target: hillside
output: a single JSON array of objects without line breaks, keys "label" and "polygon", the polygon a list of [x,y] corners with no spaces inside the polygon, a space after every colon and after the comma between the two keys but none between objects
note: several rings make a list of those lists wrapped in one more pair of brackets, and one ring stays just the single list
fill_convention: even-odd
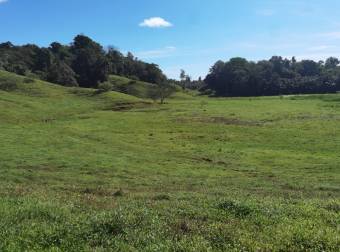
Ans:
[{"label": "hillside", "polygon": [[211,98],[179,93],[162,106],[143,98],[150,84],[139,82],[130,83],[128,79],[110,76],[120,92],[125,85],[133,85],[131,95],[116,92],[99,94],[95,89],[68,88],[0,71],[0,207],[0,251],[7,251],[112,251],[305,251],[337,251],[340,246],[339,230],[340,220],[340,127],[340,94],[246,98]]},{"label": "hillside", "polygon": [[156,85],[154,84],[149,83],[140,81],[132,80],[128,78],[120,76],[114,75],[110,75],[108,81],[113,84],[113,87],[115,91],[125,93],[134,96],[142,98],[148,98],[150,90],[156,87]]}]

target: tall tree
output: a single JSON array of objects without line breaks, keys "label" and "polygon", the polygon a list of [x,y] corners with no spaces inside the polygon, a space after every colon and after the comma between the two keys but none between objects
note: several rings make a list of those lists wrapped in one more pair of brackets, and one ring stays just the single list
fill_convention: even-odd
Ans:
[{"label": "tall tree", "polygon": [[107,80],[107,78],[109,67],[108,63],[106,59],[104,50],[103,50],[102,46],[90,39],[90,38],[83,35],[79,35],[75,37],[75,38],[73,43],[71,47],[71,51],[74,56],[72,64],[72,68],[77,76],[77,81],[81,87],[97,87],[98,83]]}]

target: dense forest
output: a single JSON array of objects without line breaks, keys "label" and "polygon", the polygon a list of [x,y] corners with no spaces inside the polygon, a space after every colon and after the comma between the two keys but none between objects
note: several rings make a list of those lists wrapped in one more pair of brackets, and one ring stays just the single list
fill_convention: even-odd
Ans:
[{"label": "dense forest", "polygon": [[105,48],[85,35],[78,35],[70,45],[63,45],[54,41],[50,46],[46,48],[31,44],[16,46],[9,42],[0,44],[0,69],[19,74],[33,77],[63,85],[97,88],[99,84],[105,82],[110,74],[124,76],[134,80],[139,80],[160,85],[169,85],[169,83],[181,86],[185,89],[198,89],[203,93],[218,96],[254,96],[315,93],[333,93],[340,90],[340,72],[339,59],[332,57],[324,61],[317,62],[310,60],[297,61],[294,57],[290,60],[275,55],[269,60],[254,62],[241,58],[233,58],[226,62],[218,61],[213,65],[205,79],[192,80],[182,69],[180,75],[180,80],[169,80],[157,65],[144,62],[136,58],[130,52],[125,55],[113,47]]},{"label": "dense forest", "polygon": [[321,61],[317,62],[310,60],[297,61],[294,57],[290,60],[278,56],[274,56],[269,60],[264,60],[257,62],[252,62],[242,58],[233,58],[226,62],[218,61],[211,67],[210,72],[204,80],[205,85],[201,90],[209,91],[217,96],[258,96],[273,95],[296,94],[319,93],[333,93],[340,90],[340,74],[339,59],[332,57],[327,59],[325,62]]},{"label": "dense forest", "polygon": [[166,81],[166,77],[157,65],[146,63],[137,59],[129,52],[126,56],[116,49],[112,47],[106,49],[102,46],[88,37],[83,35],[78,35],[70,45],[63,45],[57,42],[53,42],[48,48],[42,48],[33,44],[29,44],[21,46],[16,46],[9,42],[0,44],[0,69],[19,74],[38,78],[62,85],[97,88],[98,84],[107,80],[108,75],[112,74],[129,77],[134,80],[139,80],[152,83],[161,84]]}]

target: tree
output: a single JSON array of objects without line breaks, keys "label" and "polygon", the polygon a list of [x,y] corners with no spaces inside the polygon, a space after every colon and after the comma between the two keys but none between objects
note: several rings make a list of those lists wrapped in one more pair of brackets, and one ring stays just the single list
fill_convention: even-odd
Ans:
[{"label": "tree", "polygon": [[187,76],[185,72],[185,70],[181,69],[180,72],[180,77],[182,89],[185,90],[186,88],[186,84]]},{"label": "tree", "polygon": [[108,73],[109,67],[108,63],[106,60],[104,51],[101,45],[100,45],[89,38],[83,35],[79,35],[75,37],[73,44],[72,43],[71,49],[74,58],[72,64],[72,68],[76,74],[78,83],[82,87],[97,87],[98,83],[106,81]]},{"label": "tree", "polygon": [[116,75],[120,75],[124,73],[124,58],[123,54],[113,47],[109,47],[106,56],[109,66],[109,73],[112,74]]},{"label": "tree", "polygon": [[56,58],[59,60],[63,61],[70,66],[71,62],[72,55],[70,51],[70,47],[68,46],[63,45],[57,42],[53,42],[49,47],[50,52],[51,51],[55,58]]},{"label": "tree", "polygon": [[[63,45],[58,42],[54,42],[47,48],[42,48],[33,44],[29,44],[22,46],[16,46],[8,42],[0,44],[0,69],[23,75],[29,74],[33,74],[44,80],[58,80],[58,84],[69,85],[74,75],[64,83],[60,83],[63,78],[56,75],[55,69],[61,68],[63,72],[71,70],[75,73],[76,82],[83,87],[97,87],[98,83],[104,82],[109,74],[125,76],[135,80],[139,80],[159,84],[165,75],[157,65],[144,62],[134,57],[132,53],[129,53],[125,56],[112,46],[105,51],[102,46],[84,35],[79,35],[74,38],[74,42],[70,45]],[[70,68],[66,70],[66,66]]]},{"label": "tree", "polygon": [[340,63],[339,59],[338,59],[334,57],[331,57],[327,59],[325,63],[325,68],[328,69],[333,69],[337,67]]},{"label": "tree", "polygon": [[56,58],[49,68],[47,74],[47,81],[66,86],[78,86],[78,84],[76,80],[76,76],[74,72],[67,64],[63,62]]},{"label": "tree", "polygon": [[333,93],[340,89],[340,68],[338,58],[328,58],[325,63],[321,61],[317,62],[310,60],[303,60],[298,62],[294,57],[290,60],[278,56],[274,56],[269,60],[263,60],[256,63],[240,58],[233,58],[226,62],[220,61],[216,62],[211,68],[209,73],[204,81],[205,87],[201,90],[213,90],[217,96],[247,96],[270,95],[291,94],[314,93]]},{"label": "tree", "polygon": [[149,89],[148,93],[148,97],[149,97],[155,101],[160,100],[160,104],[164,104],[166,98],[170,97],[176,90],[176,88],[168,83],[164,82],[160,84],[151,89]]}]

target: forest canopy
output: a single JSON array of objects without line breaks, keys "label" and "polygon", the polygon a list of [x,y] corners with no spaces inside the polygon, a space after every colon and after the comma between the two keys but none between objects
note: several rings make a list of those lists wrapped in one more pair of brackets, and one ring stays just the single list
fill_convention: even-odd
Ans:
[{"label": "forest canopy", "polygon": [[0,44],[0,69],[22,75],[30,76],[65,86],[77,86],[89,88],[98,88],[99,84],[105,82],[109,75],[117,75],[127,77],[131,79],[162,85],[169,83],[179,85],[186,89],[198,89],[203,93],[218,96],[259,96],[293,94],[324,93],[333,93],[340,90],[340,71],[339,60],[333,56],[324,61],[303,60],[298,61],[294,58],[288,59],[278,56],[274,56],[270,59],[256,62],[249,61],[243,58],[233,58],[225,62],[220,60],[213,65],[205,79],[193,80],[181,69],[180,81],[168,79],[158,65],[144,62],[135,57],[130,51],[125,55],[112,46],[106,48],[84,35],[77,35],[69,45],[64,45],[58,42],[54,42],[48,47],[42,47],[32,44],[17,46],[9,42]]},{"label": "forest canopy", "polygon": [[273,95],[296,94],[319,93],[333,93],[340,90],[340,74],[339,59],[332,57],[328,58],[325,62],[321,61],[317,62],[310,60],[297,61],[294,57],[288,60],[278,56],[274,56],[269,60],[264,60],[257,62],[252,62],[242,58],[233,58],[226,62],[218,61],[212,66],[209,73],[204,81],[205,85],[201,90],[210,90],[215,96],[260,96]]},{"label": "forest canopy", "polygon": [[31,44],[20,46],[16,46],[9,42],[0,44],[0,69],[1,69],[21,75],[32,76],[55,83],[67,86],[75,86],[97,88],[99,83],[106,81],[109,75],[113,74],[127,77],[135,80],[139,80],[152,83],[161,84],[166,81],[166,77],[157,65],[144,62],[136,58],[129,52],[126,56],[112,46],[106,49],[101,45],[85,35],[77,35],[70,45],[64,45],[58,42],[54,42],[47,48]]}]

